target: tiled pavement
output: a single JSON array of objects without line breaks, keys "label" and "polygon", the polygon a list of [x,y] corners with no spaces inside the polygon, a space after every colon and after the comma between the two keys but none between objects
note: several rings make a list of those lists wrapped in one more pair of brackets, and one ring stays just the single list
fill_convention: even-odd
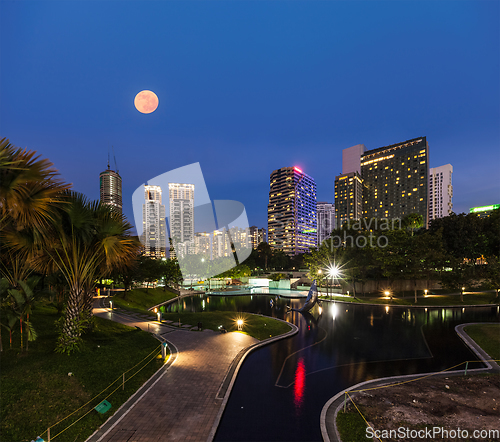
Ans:
[{"label": "tiled pavement", "polygon": [[120,418],[108,421],[89,441],[115,442],[176,441],[188,441],[199,442],[206,441],[222,404],[222,400],[215,397],[234,358],[243,349],[259,341],[244,334],[234,333],[221,334],[210,332],[197,332],[164,326],[118,312],[109,313],[108,309],[95,308],[94,312],[97,316],[106,317],[133,326],[137,326],[145,330],[152,327],[158,329],[157,333],[166,339],[169,345],[173,350],[177,349],[178,353],[174,362],[160,374],[156,382],[145,394],[141,392],[137,395],[136,401],[132,400],[120,410]]}]

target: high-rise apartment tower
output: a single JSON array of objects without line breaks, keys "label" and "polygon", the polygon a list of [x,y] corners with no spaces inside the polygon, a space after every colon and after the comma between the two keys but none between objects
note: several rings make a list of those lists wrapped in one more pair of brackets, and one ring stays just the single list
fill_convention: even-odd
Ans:
[{"label": "high-rise apartment tower", "polygon": [[335,228],[335,208],[333,204],[325,202],[317,202],[317,245],[320,246],[322,242],[326,239],[330,237],[331,233]]},{"label": "high-rise apartment tower", "polygon": [[169,225],[170,237],[174,245],[175,251],[177,255],[184,256],[187,254],[194,254],[194,188],[194,184],[169,183]]},{"label": "high-rise apartment tower", "polygon": [[145,185],[145,202],[143,205],[143,227],[142,242],[145,248],[145,254],[158,259],[166,257],[166,235],[165,212],[165,207],[162,203],[162,190],[160,186],[153,186]]},{"label": "high-rise apartment tower", "polygon": [[433,220],[433,219],[445,217],[451,214],[453,207],[452,199],[453,195],[452,177],[453,171],[453,167],[450,163],[436,168],[430,168],[429,173],[429,221]]},{"label": "high-rise apartment tower", "polygon": [[316,247],[317,243],[316,196],[316,185],[314,179],[296,167],[285,167],[272,172],[270,178],[270,186],[268,210],[268,242],[272,249],[284,251],[287,255],[291,256],[301,253],[308,252],[311,247]]}]

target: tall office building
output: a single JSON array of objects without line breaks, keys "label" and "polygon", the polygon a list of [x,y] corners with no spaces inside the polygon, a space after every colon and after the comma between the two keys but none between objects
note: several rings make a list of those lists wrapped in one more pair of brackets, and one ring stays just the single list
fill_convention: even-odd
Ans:
[{"label": "tall office building", "polygon": [[408,214],[415,213],[422,215],[426,228],[428,224],[428,145],[425,137],[421,137],[377,149],[366,151],[361,157],[361,174],[363,181],[363,218],[402,218]]},{"label": "tall office building", "polygon": [[160,186],[153,186],[145,185],[145,204],[143,204],[143,227],[142,242],[144,246],[146,255],[155,258],[162,258],[166,257],[166,235],[165,212],[165,207],[162,203],[162,191]]},{"label": "tall office building", "polygon": [[311,247],[316,247],[317,241],[316,198],[316,185],[314,179],[296,167],[285,167],[272,172],[270,178],[270,186],[268,210],[268,233],[269,245],[276,250],[283,250],[287,255],[291,256],[301,253],[308,252]]},{"label": "tall office building", "polygon": [[176,255],[184,256],[187,254],[194,254],[194,184],[169,183],[169,233],[174,245]]},{"label": "tall office building", "polygon": [[349,173],[341,174],[335,178],[335,222],[338,229],[348,220],[360,220],[363,216],[363,181],[359,173],[355,171]]},{"label": "tall office building", "polygon": [[325,202],[317,202],[317,245],[320,246],[322,242],[326,239],[330,237],[331,233],[335,228],[335,208],[334,204],[329,203]]},{"label": "tall office building", "polygon": [[259,244],[262,242],[267,242],[267,238],[266,229],[264,228],[258,228],[255,226],[250,226],[249,231],[251,246],[253,249],[257,249]]},{"label": "tall office building", "polygon": [[122,213],[122,180],[117,170],[116,172],[110,169],[108,161],[108,169],[100,173],[100,200],[103,204],[108,205],[115,209],[117,212]]},{"label": "tall office building", "polygon": [[436,168],[429,168],[429,221],[438,218],[449,216],[451,214],[453,207],[452,199],[453,195],[452,176],[453,172],[453,168],[451,164],[447,164]]}]

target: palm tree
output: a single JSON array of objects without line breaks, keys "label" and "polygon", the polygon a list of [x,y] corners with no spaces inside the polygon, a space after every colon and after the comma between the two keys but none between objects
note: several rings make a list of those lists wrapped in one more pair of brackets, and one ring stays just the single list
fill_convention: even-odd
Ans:
[{"label": "palm tree", "polygon": [[34,228],[37,238],[43,237],[44,230],[55,222],[55,213],[54,209],[62,203],[62,191],[70,188],[70,184],[66,184],[57,178],[58,173],[51,162],[36,155],[36,151],[29,151],[14,147],[6,138],[1,138],[0,143],[0,229],[7,239],[14,233],[13,228],[18,232],[28,228]]},{"label": "palm tree", "polygon": [[136,258],[139,248],[139,242],[130,235],[132,227],[121,214],[98,202],[89,200],[81,194],[66,192],[66,206],[60,212],[59,223],[54,226],[50,243],[43,245],[43,254],[37,257],[37,264],[46,271],[60,270],[69,288],[69,293],[58,347],[58,351],[70,353],[78,348],[83,325],[92,317],[92,307],[95,285],[99,279],[108,275],[113,271],[129,265],[130,261]]}]

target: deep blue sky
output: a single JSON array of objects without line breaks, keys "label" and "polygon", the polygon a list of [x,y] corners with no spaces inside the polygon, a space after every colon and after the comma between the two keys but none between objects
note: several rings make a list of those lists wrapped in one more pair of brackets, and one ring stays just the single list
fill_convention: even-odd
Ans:
[{"label": "deep blue sky", "polygon": [[[250,224],[267,227],[267,208],[270,173],[277,168],[297,165],[316,180],[319,201],[333,201],[333,177],[341,172],[342,149],[361,143],[372,149],[421,136],[428,136],[431,168],[450,163],[454,166],[454,211],[463,212],[474,206],[500,202],[500,68],[500,10],[498,1],[306,2],[271,1],[237,2],[0,1],[0,134],[16,145],[33,150],[50,159],[74,188],[97,200],[99,196],[99,173],[106,168],[108,150],[113,144],[123,185],[125,215],[133,222],[131,196],[136,187],[163,172],[200,161],[211,199],[235,199],[246,205]],[[133,106],[134,95],[145,88],[155,91],[161,103],[153,114],[141,115]]]}]

